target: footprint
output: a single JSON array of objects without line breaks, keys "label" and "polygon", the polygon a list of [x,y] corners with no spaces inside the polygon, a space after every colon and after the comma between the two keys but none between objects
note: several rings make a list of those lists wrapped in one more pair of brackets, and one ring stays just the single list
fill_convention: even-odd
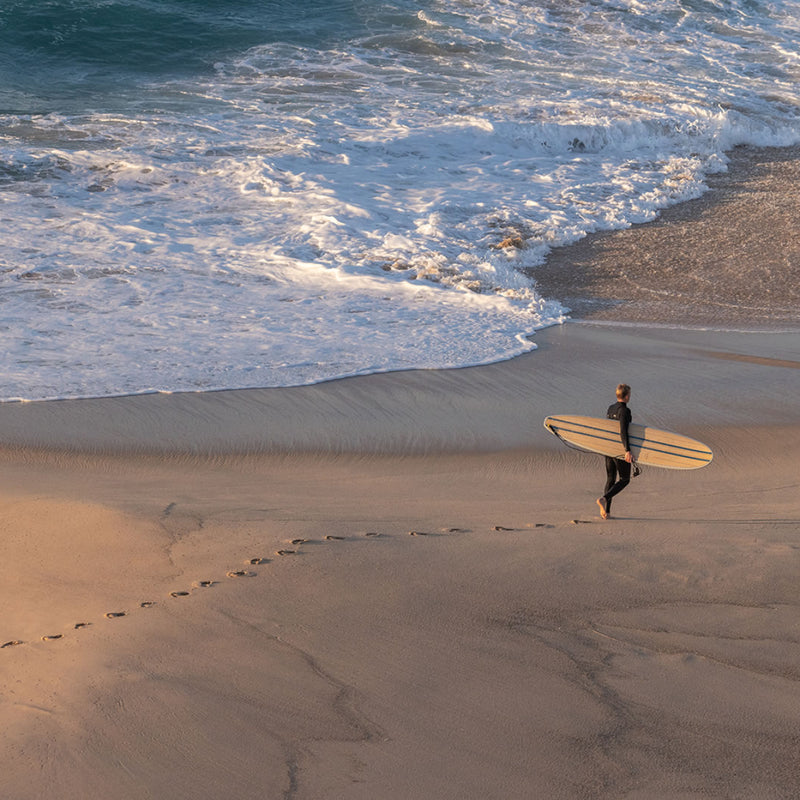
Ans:
[{"label": "footprint", "polygon": [[74,629],[80,629],[86,627],[87,627],[92,624],[88,622],[79,622],[74,624]]},{"label": "footprint", "polygon": [[408,535],[413,536],[425,536],[429,535],[425,532],[412,530],[413,531],[409,531]]},{"label": "footprint", "polygon": [[275,551],[277,555],[282,556],[296,554],[296,550],[292,550],[282,549],[282,550]]},{"label": "footprint", "polygon": [[465,532],[465,530],[461,528],[455,527],[451,527],[453,528],[442,529],[449,533],[458,533]]},{"label": "footprint", "polygon": [[189,595],[190,593],[187,591],[172,591],[169,595],[176,598],[179,597],[184,597]]},{"label": "footprint", "polygon": [[227,572],[227,577],[231,578],[246,577],[252,574],[245,570],[236,570]]},{"label": "footprint", "polygon": [[41,637],[42,641],[46,641],[44,642],[56,640],[63,638],[63,634],[55,634],[51,635],[46,635]]},{"label": "footprint", "polygon": [[381,534],[378,532],[366,532],[365,535],[367,537],[379,537]]},{"label": "footprint", "polygon": [[195,586],[199,588],[207,588],[213,586],[215,582],[212,580],[202,580],[195,582]]},{"label": "footprint", "polygon": [[111,619],[118,618],[126,616],[126,612],[109,612],[105,614],[105,618]]},{"label": "footprint", "polygon": [[498,525],[497,525],[495,526],[494,527],[494,531],[502,532],[505,531],[514,531],[515,529],[502,526]]},{"label": "footprint", "polygon": [[139,604],[141,608],[149,608],[155,605],[155,601],[143,601]]},{"label": "footprint", "polygon": [[326,535],[325,538],[327,541],[339,540],[339,541],[344,540],[345,537],[341,536],[331,535]]},{"label": "footprint", "polygon": [[252,557],[247,563],[251,565],[262,565],[269,562],[265,559],[260,557]]},{"label": "footprint", "polygon": [[0,645],[0,649],[21,645],[24,643],[20,640],[10,640]]},{"label": "footprint", "polygon": [[575,525],[582,524],[591,524],[592,522],[591,520],[573,519],[572,518],[571,523],[571,524]]},{"label": "footprint", "polygon": [[298,545],[303,544],[307,542],[307,540],[303,538],[297,538],[292,540],[291,539],[291,544],[294,545]]}]

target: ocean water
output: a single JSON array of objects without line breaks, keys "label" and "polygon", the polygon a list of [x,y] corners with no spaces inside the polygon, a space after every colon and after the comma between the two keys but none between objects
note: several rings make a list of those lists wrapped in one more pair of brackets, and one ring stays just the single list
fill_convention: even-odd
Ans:
[{"label": "ocean water", "polygon": [[800,142],[800,2],[796,0],[300,0],[289,4],[268,0],[6,0],[0,8],[0,333],[2,340],[0,399],[33,399],[301,384],[374,371],[462,366],[505,359],[532,348],[531,333],[565,319],[569,311],[537,291],[534,271],[549,251],[593,232],[650,220],[663,208],[703,193],[705,176],[726,167],[726,153],[739,144],[788,145]]}]

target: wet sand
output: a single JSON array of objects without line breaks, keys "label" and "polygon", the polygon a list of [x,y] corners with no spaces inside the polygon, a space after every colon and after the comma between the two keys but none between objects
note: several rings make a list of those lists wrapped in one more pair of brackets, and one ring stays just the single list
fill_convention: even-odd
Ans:
[{"label": "wet sand", "polygon": [[[800,335],[790,332],[736,333],[605,324],[572,323],[537,334],[538,351],[509,362],[471,369],[375,375],[298,388],[0,405],[2,561],[0,796],[14,800],[113,798],[439,798],[793,798],[799,785],[800,527],[796,457],[800,442]],[[633,419],[695,435],[714,448],[714,463],[694,473],[647,469],[615,501],[613,520],[601,521],[594,503],[605,477],[599,457],[567,450],[541,427],[543,417],[554,412],[602,414],[620,380],[633,384]],[[721,199],[716,206],[720,225],[730,217]]]},{"label": "wet sand", "polygon": [[531,272],[543,296],[556,298],[572,309],[573,318],[751,330],[800,329],[800,196],[795,188],[800,184],[800,148],[739,148],[731,152],[729,170],[709,177],[710,190],[697,199],[663,210],[657,220],[622,231],[595,233],[571,247],[555,250],[544,265]]}]

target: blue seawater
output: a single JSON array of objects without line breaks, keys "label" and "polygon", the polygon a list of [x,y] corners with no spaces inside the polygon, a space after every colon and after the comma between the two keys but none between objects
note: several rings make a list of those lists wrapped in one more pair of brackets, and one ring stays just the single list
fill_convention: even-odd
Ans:
[{"label": "blue seawater", "polygon": [[727,151],[740,144],[789,145],[800,142],[800,3],[796,0],[393,0],[303,0],[291,4],[265,0],[7,0],[0,8],[0,214],[5,238],[0,260],[0,327],[4,356],[0,400],[298,384],[383,370],[459,366],[507,358],[531,348],[530,333],[562,320],[569,311],[536,291],[535,270],[550,250],[594,232],[652,219],[661,208],[702,194],[707,174],[725,168]]},{"label": "blue seawater", "polygon": [[0,9],[0,96],[23,86],[31,106],[59,105],[59,94],[113,104],[113,94],[154,78],[212,74],[216,63],[259,45],[282,42],[303,46],[328,46],[366,33],[369,15],[362,16],[350,2],[325,2],[314,0],[298,3],[277,2],[273,0],[217,3],[206,0],[128,0],[124,2],[104,2],[100,0],[60,0],[36,2],[9,0]]}]

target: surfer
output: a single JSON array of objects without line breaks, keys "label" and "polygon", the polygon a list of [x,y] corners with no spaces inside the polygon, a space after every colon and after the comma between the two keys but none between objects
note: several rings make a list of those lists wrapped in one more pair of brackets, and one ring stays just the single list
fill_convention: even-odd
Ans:
[{"label": "surfer", "polygon": [[607,519],[610,514],[612,498],[626,487],[630,483],[631,470],[634,459],[630,450],[628,434],[628,428],[632,418],[631,412],[627,405],[630,400],[631,388],[628,384],[619,384],[616,390],[617,402],[610,406],[607,411],[607,418],[619,420],[620,426],[620,436],[625,452],[624,458],[605,457],[605,461],[607,478],[603,496],[597,499],[602,518]]}]

